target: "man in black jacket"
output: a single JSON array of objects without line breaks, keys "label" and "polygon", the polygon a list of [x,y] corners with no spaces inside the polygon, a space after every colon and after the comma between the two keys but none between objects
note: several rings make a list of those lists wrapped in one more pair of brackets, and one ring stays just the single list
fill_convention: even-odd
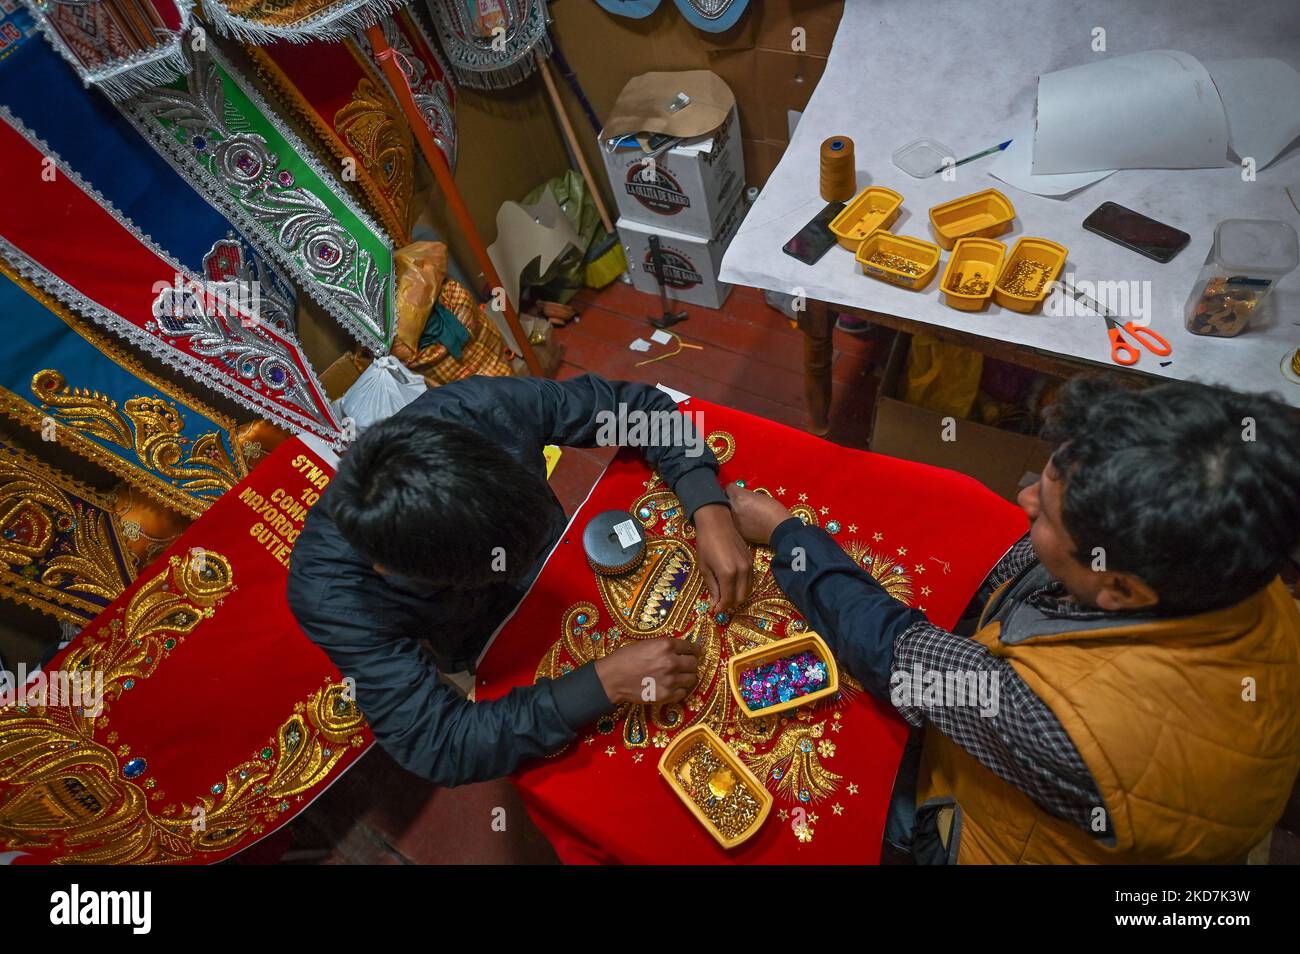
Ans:
[{"label": "man in black jacket", "polygon": [[748,595],[751,553],[735,528],[714,455],[665,393],[645,385],[609,381],[590,375],[567,381],[476,377],[430,390],[397,414],[367,430],[346,453],[337,474],[308,517],[291,557],[288,602],[301,627],[355,684],[356,700],[381,746],[410,771],[447,786],[502,777],[524,759],[550,754],[618,702],[642,702],[649,686],[656,702],[680,702],[697,680],[698,650],[688,641],[667,638],[636,642],[556,680],[516,689],[500,700],[473,704],[439,679],[437,672],[469,668],[499,624],[520,600],[566,527],[565,513],[546,482],[544,445],[595,446],[615,434],[647,434],[645,458],[672,487],[697,529],[696,547],[715,610],[729,609]]}]

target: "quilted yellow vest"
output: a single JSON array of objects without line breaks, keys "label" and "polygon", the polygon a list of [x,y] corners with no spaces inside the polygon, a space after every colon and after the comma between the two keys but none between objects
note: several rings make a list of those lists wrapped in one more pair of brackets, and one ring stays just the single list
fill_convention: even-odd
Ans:
[{"label": "quilted yellow vest", "polygon": [[1073,824],[1050,815],[930,726],[927,730],[918,782],[918,811],[955,801],[956,811],[941,811],[949,860],[958,863],[1230,863],[1238,861],[1269,832],[1281,814],[1300,770],[1300,613],[1280,578],[1235,606],[1179,619],[1132,619],[1123,624],[1028,636],[1007,645],[1000,637],[1003,624],[989,613],[1012,581],[993,595],[975,638],[1005,659],[1056,715],[1083,758],[1103,797],[1106,844]]}]

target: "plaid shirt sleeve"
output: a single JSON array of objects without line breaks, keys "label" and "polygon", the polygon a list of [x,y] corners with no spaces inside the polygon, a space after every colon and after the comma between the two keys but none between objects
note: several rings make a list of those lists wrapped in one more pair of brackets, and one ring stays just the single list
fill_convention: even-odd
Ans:
[{"label": "plaid shirt sleeve", "polygon": [[[925,620],[912,625],[895,639],[890,701],[911,725],[920,727],[927,721],[1005,781],[1015,786],[1051,815],[1073,822],[1091,834],[1102,836],[1107,833],[1093,831],[1093,810],[1104,805],[1100,793],[1078,750],[1050,708],[1031,689],[1005,659],[995,656],[975,640],[955,635]],[[916,676],[935,672],[942,681],[947,673],[983,678],[989,690],[982,699],[932,699],[924,692],[925,680]],[[994,569],[998,572],[1013,556],[1019,544]],[[908,684],[911,691],[899,691]]]},{"label": "plaid shirt sleeve", "polygon": [[1017,575],[1036,560],[1030,535],[1027,531],[1007,552],[995,565],[984,582],[984,586],[990,590],[995,589],[1003,583]]}]

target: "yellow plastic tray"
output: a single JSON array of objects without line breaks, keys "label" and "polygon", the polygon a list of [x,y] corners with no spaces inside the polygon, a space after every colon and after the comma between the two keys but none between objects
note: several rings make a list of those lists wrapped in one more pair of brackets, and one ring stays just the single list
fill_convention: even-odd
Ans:
[{"label": "yellow plastic tray", "polygon": [[[1006,246],[998,240],[983,238],[960,238],[956,243],[944,271],[940,286],[946,304],[953,308],[968,311],[979,311],[985,307],[993,294],[994,283],[1001,274],[1001,269],[1006,253]],[[987,290],[981,294],[964,293],[957,290],[959,285],[979,277],[988,282]]]},{"label": "yellow plastic tray", "polygon": [[[731,657],[728,668],[729,686],[741,712],[752,718],[759,718],[782,712],[815,702],[837,692],[839,687],[837,667],[833,656],[826,644],[816,632],[808,631],[802,634],[780,640],[773,644],[757,647]],[[746,704],[740,689],[740,677],[743,672],[779,659],[797,655],[805,651],[812,651],[827,667],[827,681],[823,688],[788,701],[752,711]]]},{"label": "yellow plastic tray", "polygon": [[[658,764],[659,772],[686,806],[724,849],[734,848],[750,838],[761,828],[771,809],[773,798],[764,785],[715,731],[703,723],[680,732],[666,748]],[[724,835],[688,793],[676,776],[674,768],[676,762],[701,738],[710,746],[715,754],[731,771],[731,783],[737,786],[745,786],[761,805],[756,817],[743,832],[729,837]]]},{"label": "yellow plastic tray", "polygon": [[876,186],[868,186],[852,199],[831,223],[830,228],[841,246],[855,252],[863,240],[875,230],[888,228],[897,217],[903,200],[901,194],[887,188]]},{"label": "yellow plastic tray", "polygon": [[[1044,238],[1022,236],[1015,244],[1006,259],[994,289],[994,301],[1001,306],[1013,310],[1026,313],[1032,312],[1041,306],[1050,290],[1051,283],[1056,280],[1063,268],[1068,256],[1067,248]],[[1008,291],[1002,285],[1013,274],[1018,263],[1023,260],[1040,262],[1045,268],[1045,276],[1037,293],[1031,296]]]},{"label": "yellow plastic tray", "polygon": [[[878,229],[863,240],[857,251],[856,260],[861,266],[864,274],[914,290],[922,289],[934,277],[941,255],[940,247],[934,243],[908,236],[895,235]],[[893,267],[868,261],[877,250],[906,259],[923,268],[920,273],[913,275]]]},{"label": "yellow plastic tray", "polygon": [[929,212],[930,222],[938,243],[944,250],[951,250],[958,239],[966,237],[992,238],[1008,231],[1015,216],[1015,209],[1011,202],[998,189],[987,189],[932,207]]}]

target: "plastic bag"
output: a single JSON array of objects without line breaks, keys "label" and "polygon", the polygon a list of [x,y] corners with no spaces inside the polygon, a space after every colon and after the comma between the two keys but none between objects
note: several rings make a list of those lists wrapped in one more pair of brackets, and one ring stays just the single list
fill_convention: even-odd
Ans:
[{"label": "plastic bag", "polygon": [[912,339],[906,366],[906,388],[904,399],[907,403],[923,407],[940,414],[969,419],[978,392],[983,366],[983,357],[980,353],[955,345],[943,342],[927,334],[915,334]]},{"label": "plastic bag", "polygon": [[384,355],[373,361],[340,399],[333,404],[336,415],[346,423],[350,421],[355,429],[355,435],[360,435],[367,428],[391,416],[416,399],[428,389],[423,377],[409,370],[393,355]]}]

